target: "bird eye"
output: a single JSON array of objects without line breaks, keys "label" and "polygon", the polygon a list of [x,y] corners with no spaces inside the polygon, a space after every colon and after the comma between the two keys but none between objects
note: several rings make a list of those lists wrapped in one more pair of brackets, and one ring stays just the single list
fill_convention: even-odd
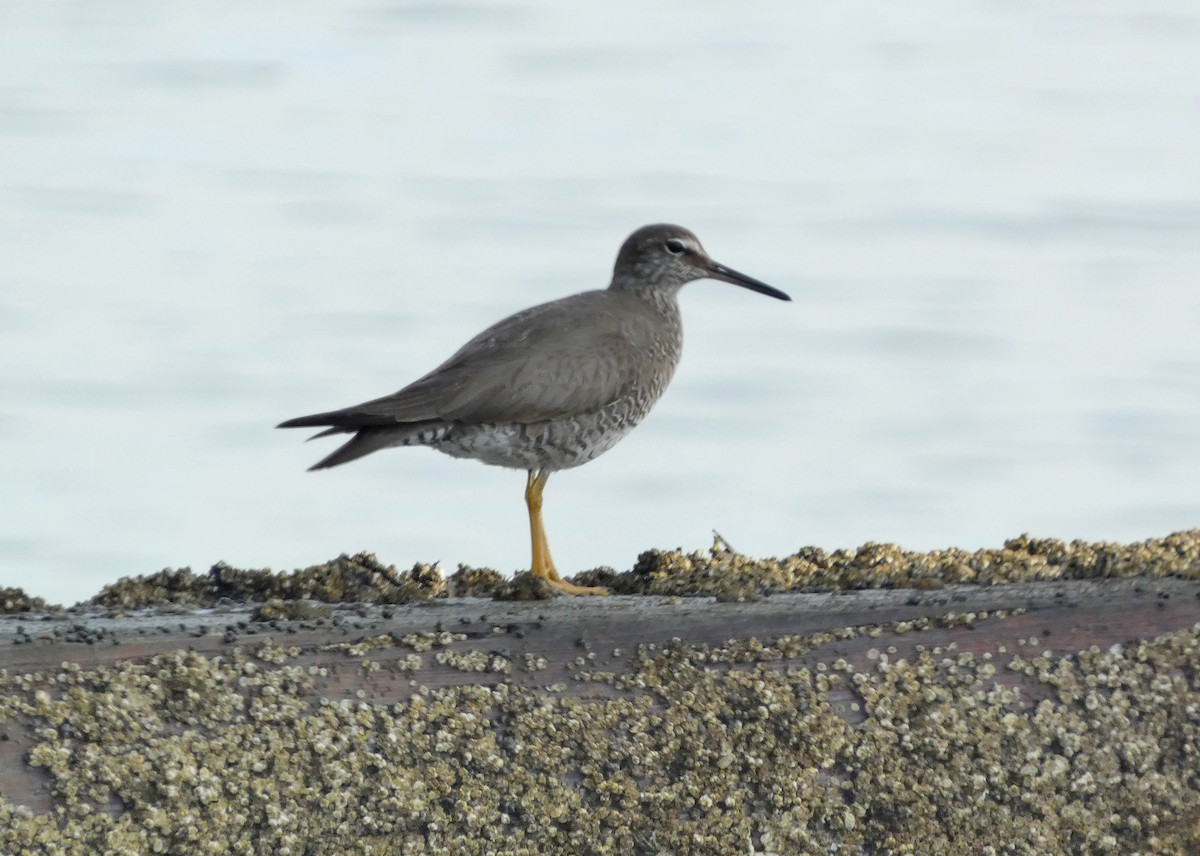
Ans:
[{"label": "bird eye", "polygon": [[686,248],[685,244],[680,239],[672,238],[665,241],[665,247],[671,254],[676,255],[682,254]]}]

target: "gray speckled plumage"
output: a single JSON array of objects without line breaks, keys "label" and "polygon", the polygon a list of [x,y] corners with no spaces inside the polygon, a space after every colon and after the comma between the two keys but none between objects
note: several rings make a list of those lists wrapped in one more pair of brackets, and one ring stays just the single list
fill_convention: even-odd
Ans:
[{"label": "gray speckled plumage", "polygon": [[520,311],[478,334],[442,365],[394,394],[339,410],[289,420],[278,427],[329,427],[319,435],[351,433],[355,436],[312,469],[331,467],[390,446],[426,445],[449,455],[542,474],[581,465],[607,451],[639,423],[664,392],[676,368],[682,349],[682,328],[677,295],[684,283],[701,278],[717,278],[786,300],[786,294],[711,261],[692,232],[674,225],[653,225],[637,230],[622,245],[609,289],[577,294]]}]

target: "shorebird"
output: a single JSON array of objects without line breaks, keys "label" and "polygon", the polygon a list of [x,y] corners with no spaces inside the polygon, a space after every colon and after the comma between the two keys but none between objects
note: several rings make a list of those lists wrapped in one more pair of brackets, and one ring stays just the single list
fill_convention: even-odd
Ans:
[{"label": "shorebird", "polygon": [[551,473],[585,464],[607,451],[641,422],[666,389],[682,353],[682,329],[678,293],[689,281],[716,279],[785,301],[791,299],[786,293],[711,260],[694,233],[677,225],[659,224],[638,228],[620,247],[609,288],[580,293],[517,312],[478,334],[437,368],[393,394],[347,408],[290,419],[277,427],[325,427],[313,438],[339,434],[353,435],[346,443],[309,469],[316,470],[336,466],[392,446],[427,446],[452,456],[527,471],[525,498],[529,514],[532,550],[531,572],[565,594],[607,594],[604,588],[576,585],[561,578],[551,556],[541,514],[544,487]]}]

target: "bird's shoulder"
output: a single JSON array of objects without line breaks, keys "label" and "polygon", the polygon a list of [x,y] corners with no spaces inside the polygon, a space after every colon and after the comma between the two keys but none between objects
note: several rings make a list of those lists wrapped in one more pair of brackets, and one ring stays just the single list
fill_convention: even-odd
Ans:
[{"label": "bird's shoulder", "polygon": [[654,343],[661,323],[650,304],[632,295],[606,290],[596,290],[576,294],[528,308],[507,317],[476,335],[438,368],[486,360],[493,361],[508,356],[517,359],[526,359],[539,354],[555,358],[592,353],[600,346],[618,348],[623,342],[631,354]]}]

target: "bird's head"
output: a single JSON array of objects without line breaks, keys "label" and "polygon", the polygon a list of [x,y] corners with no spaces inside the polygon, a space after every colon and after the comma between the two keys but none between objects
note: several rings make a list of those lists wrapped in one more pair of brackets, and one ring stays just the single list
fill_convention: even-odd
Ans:
[{"label": "bird's head", "polygon": [[695,280],[709,278],[733,284],[782,300],[791,300],[787,294],[760,281],[718,263],[709,257],[696,235],[686,228],[669,224],[655,224],[642,227],[629,236],[620,248],[614,268],[612,289],[674,295],[683,285]]}]

